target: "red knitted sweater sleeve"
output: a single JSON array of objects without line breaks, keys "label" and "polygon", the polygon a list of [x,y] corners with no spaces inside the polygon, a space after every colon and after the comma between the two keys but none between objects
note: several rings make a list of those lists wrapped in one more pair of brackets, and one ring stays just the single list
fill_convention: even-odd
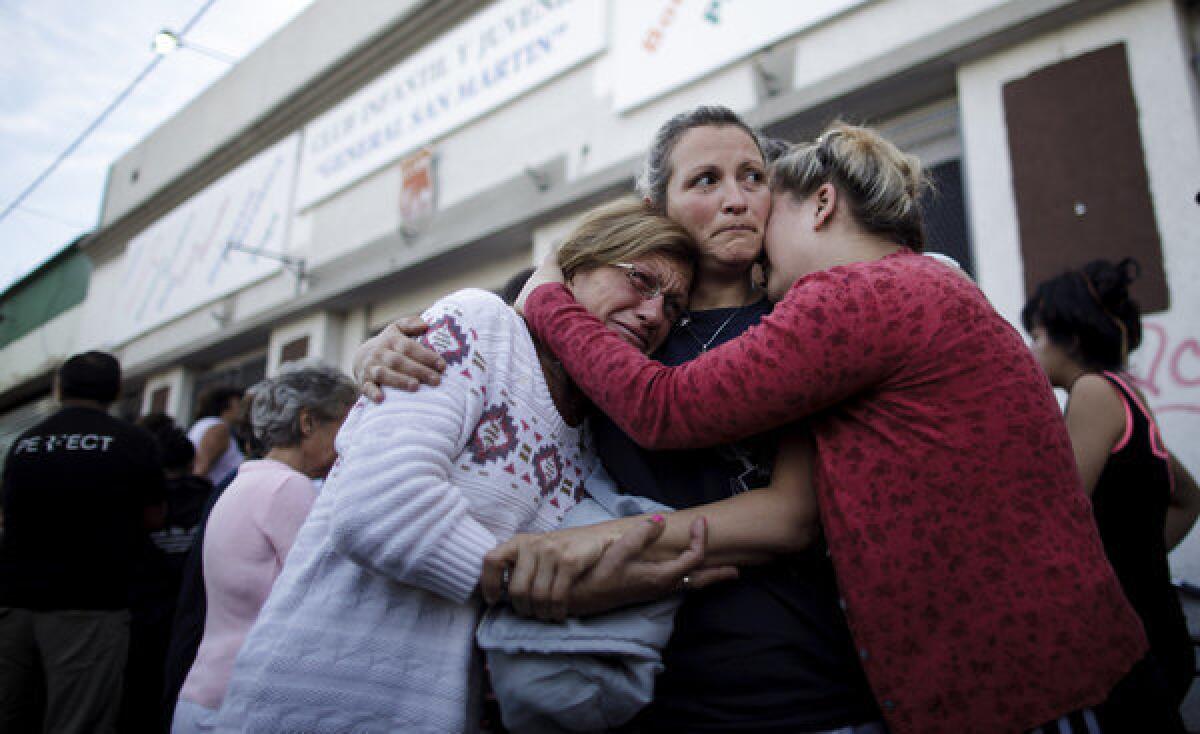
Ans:
[{"label": "red knitted sweater sleeve", "polygon": [[869,263],[815,273],[800,279],[762,322],[738,337],[682,366],[668,368],[642,355],[636,348],[605,327],[574,300],[565,286],[550,284],[539,287],[528,299],[524,313],[533,332],[557,355],[581,389],[637,443],[651,449],[699,447],[727,443],[800,419],[884,380],[902,358],[902,345],[896,337],[904,331],[871,275]]}]

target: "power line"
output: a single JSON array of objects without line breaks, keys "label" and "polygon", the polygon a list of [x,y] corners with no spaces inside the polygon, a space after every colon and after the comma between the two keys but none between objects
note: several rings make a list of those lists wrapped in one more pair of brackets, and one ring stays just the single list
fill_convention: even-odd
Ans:
[{"label": "power line", "polygon": [[[163,56],[155,56],[147,66],[116,97],[54,160],[51,164],[38,175],[0,214],[1,222],[14,210],[56,170],[60,164],[70,156],[107,118],[159,64],[162,60]],[[204,4],[181,29],[178,35],[182,37],[192,28],[217,0],[205,0]]]}]

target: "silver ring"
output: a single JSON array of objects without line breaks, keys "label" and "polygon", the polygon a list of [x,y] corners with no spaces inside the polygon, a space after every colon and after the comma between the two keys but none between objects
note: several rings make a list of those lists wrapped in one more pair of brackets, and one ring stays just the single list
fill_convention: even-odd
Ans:
[{"label": "silver ring", "polygon": [[511,567],[505,566],[502,571],[500,589],[500,599],[503,603],[509,601],[509,587],[511,579],[512,571]]}]

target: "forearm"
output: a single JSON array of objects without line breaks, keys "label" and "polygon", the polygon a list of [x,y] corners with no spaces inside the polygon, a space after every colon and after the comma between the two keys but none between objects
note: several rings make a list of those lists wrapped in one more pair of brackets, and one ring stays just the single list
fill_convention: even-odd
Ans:
[{"label": "forearm", "polygon": [[203,454],[198,451],[193,463],[193,474],[199,476],[206,476],[212,467],[216,457]]},{"label": "forearm", "polygon": [[1197,514],[1196,508],[1184,508],[1170,507],[1167,512],[1164,530],[1165,545],[1168,552],[1174,550],[1188,534],[1196,522]]},{"label": "forearm", "polygon": [[1193,527],[1200,512],[1200,492],[1195,479],[1177,458],[1172,453],[1169,457],[1169,464],[1174,484],[1172,502],[1168,509],[1164,532],[1164,537],[1167,550],[1171,551],[1180,544]]},{"label": "forearm", "polygon": [[[762,564],[779,555],[797,552],[812,543],[819,531],[814,516],[783,491],[769,487],[738,494],[724,500],[665,514],[665,527],[661,535],[641,553],[641,559],[649,561],[660,561],[675,558],[691,544],[691,526],[696,519],[704,518],[708,528],[703,567]],[[586,532],[603,534],[614,540],[645,522],[649,514],[618,519],[587,527]],[[575,533],[581,528],[558,532]]]},{"label": "forearm", "polygon": [[582,391],[639,445],[652,449],[705,447],[739,440],[799,419],[875,383],[895,367],[896,348],[883,350],[878,324],[859,315],[842,313],[835,345],[828,337],[829,326],[813,322],[830,318],[812,302],[833,286],[823,282],[809,285],[803,293],[795,290],[756,326],[735,339],[678,367],[666,367],[647,358],[593,317],[562,286],[544,285],[533,292],[525,308],[529,327],[554,351]]},{"label": "forearm", "polygon": [[721,501],[668,514],[665,531],[644,555],[653,561],[676,556],[686,548],[690,541],[690,525],[698,518],[704,518],[708,526],[708,540],[705,550],[704,566],[748,565],[766,562],[777,556],[797,552],[810,545],[819,534],[815,517],[799,506],[788,493],[770,487],[741,493]]},{"label": "forearm", "polygon": [[[816,447],[806,426],[798,425],[781,434],[769,486],[744,492],[719,501],[667,514],[664,531],[641,555],[649,561],[675,557],[687,547],[692,539],[691,527],[696,520],[703,519],[707,527],[704,566],[747,565],[766,562],[779,555],[797,552],[812,543],[818,534],[818,509],[814,484]],[[615,538],[623,528],[615,527]]]},{"label": "forearm", "polygon": [[478,581],[483,557],[496,543],[496,538],[471,515],[462,489],[451,480],[464,413],[476,417],[479,411],[462,409],[449,389],[436,389],[415,394],[395,393],[382,404],[363,407],[354,426],[346,427],[341,442],[343,463],[324,491],[333,493],[329,532],[332,545],[339,553],[374,572],[402,583],[415,585],[461,603],[471,594]]},{"label": "forearm", "polygon": [[473,517],[454,486],[446,483],[429,482],[417,487],[414,483],[392,482],[383,467],[367,467],[376,469],[372,477],[347,475],[336,489],[340,491],[361,478],[364,490],[378,489],[387,483],[399,491],[348,493],[344,501],[336,502],[331,516],[330,537],[333,548],[339,553],[375,573],[401,583],[417,586],[457,602],[464,602],[477,587],[484,557],[497,543],[495,536]]}]

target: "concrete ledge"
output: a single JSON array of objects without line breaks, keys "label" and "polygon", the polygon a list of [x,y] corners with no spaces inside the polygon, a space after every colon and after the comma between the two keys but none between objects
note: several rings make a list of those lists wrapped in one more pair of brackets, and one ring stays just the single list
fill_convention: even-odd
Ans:
[{"label": "concrete ledge", "polygon": [[[530,245],[536,227],[632,190],[633,161],[614,165],[568,184],[564,183],[566,161],[559,157],[543,165],[552,186],[541,193],[525,175],[518,176],[493,189],[438,214],[425,232],[409,243],[399,232],[379,238],[348,254],[314,269],[312,285],[295,296],[194,340],[155,353],[154,358],[135,363],[122,361],[126,379],[137,380],[177,364],[216,361],[266,342],[270,330],[279,322],[295,319],[321,309],[345,310],[376,300],[408,283],[425,283],[449,267],[458,267]],[[241,299],[253,295],[254,289],[293,277],[285,272],[231,297]],[[153,330],[130,343],[159,338]],[[212,303],[199,310],[208,311]]]},{"label": "concrete ledge", "polygon": [[[101,260],[119,250],[137,232],[255,154],[292,133],[480,7],[482,0],[364,0],[348,3],[326,0],[317,2],[149,136],[115,162],[110,169],[101,211],[100,228],[87,248]],[[134,170],[138,170],[138,183],[129,181]]]}]

